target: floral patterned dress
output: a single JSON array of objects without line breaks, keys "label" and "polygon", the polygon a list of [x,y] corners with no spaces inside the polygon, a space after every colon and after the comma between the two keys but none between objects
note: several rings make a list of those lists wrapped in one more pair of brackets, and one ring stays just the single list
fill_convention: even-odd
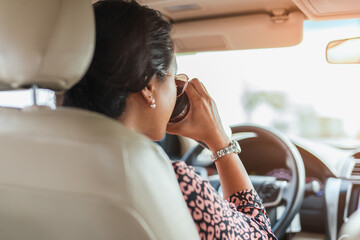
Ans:
[{"label": "floral patterned dress", "polygon": [[208,180],[204,180],[196,173],[192,167],[187,166],[184,162],[179,161],[172,163],[174,170],[186,203],[193,218],[201,239],[220,239],[224,240],[231,239],[239,240],[248,239],[273,239],[277,239],[271,230],[270,222],[260,198],[254,190],[244,190],[231,195],[228,200],[224,200],[210,184]]}]

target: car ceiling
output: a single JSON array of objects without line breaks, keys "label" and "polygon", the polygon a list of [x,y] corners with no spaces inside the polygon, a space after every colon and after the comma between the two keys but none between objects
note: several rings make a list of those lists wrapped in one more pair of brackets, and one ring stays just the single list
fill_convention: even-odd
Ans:
[{"label": "car ceiling", "polygon": [[198,0],[194,1],[164,0],[143,0],[140,2],[160,11],[169,18],[172,22],[178,22],[197,19],[205,19],[209,18],[231,16],[258,13],[268,13],[275,9],[285,9],[289,12],[298,10],[297,6],[292,1],[286,0],[220,0]]},{"label": "car ceiling", "polygon": [[139,2],[160,11],[169,18],[172,22],[179,22],[189,20],[239,15],[244,15],[258,13],[265,13],[272,14],[275,9],[283,9],[287,12],[300,11],[309,19],[314,20],[325,20],[351,18],[360,18],[360,0],[220,0],[163,0],[139,0]]},{"label": "car ceiling", "polygon": [[173,37],[175,45],[175,51],[179,53],[188,52],[231,50],[266,48],[287,47],[297,45],[302,41],[303,27],[304,20],[331,20],[353,18],[360,18],[360,0],[195,0],[138,0],[139,3],[160,11],[173,25]]}]

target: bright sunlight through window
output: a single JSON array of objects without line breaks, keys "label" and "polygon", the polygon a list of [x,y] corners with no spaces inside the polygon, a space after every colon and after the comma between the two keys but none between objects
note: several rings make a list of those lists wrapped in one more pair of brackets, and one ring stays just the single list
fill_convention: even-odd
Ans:
[{"label": "bright sunlight through window", "polygon": [[177,57],[179,72],[187,73],[191,77],[197,77],[203,82],[216,102],[224,122],[231,125],[247,122],[256,123],[274,127],[283,132],[311,138],[334,141],[347,139],[350,145],[359,144],[355,140],[360,138],[360,112],[357,111],[360,103],[360,65],[334,65],[326,62],[325,51],[327,43],[333,40],[360,36],[360,20],[341,20],[343,21],[319,22],[305,22],[303,42],[297,46],[286,48],[247,50],[182,54]]}]

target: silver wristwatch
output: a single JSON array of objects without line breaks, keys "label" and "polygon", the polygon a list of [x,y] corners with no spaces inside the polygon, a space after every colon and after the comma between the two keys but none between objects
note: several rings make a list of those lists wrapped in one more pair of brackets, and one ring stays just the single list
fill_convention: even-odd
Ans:
[{"label": "silver wristwatch", "polygon": [[241,151],[241,149],[237,141],[233,140],[232,139],[230,146],[227,147],[217,151],[213,153],[212,152],[211,158],[214,163],[219,158],[231,153],[234,153],[239,154]]}]

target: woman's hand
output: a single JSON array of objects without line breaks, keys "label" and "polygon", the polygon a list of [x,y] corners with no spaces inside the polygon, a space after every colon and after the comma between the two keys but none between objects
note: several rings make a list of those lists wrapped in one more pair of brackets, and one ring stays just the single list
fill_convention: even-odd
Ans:
[{"label": "woman's hand", "polygon": [[186,90],[190,103],[190,109],[188,115],[184,119],[179,122],[171,123],[173,122],[168,123],[167,130],[168,133],[179,135],[191,138],[205,143],[213,152],[228,146],[231,143],[222,126],[220,117],[219,117],[215,103],[209,95],[202,83],[197,79],[192,79],[189,84]]},{"label": "woman's hand", "polygon": [[[194,79],[190,82],[186,92],[190,102],[190,110],[187,116],[179,122],[173,123],[169,123],[167,129],[169,133],[180,135],[204,142],[210,149],[213,153],[230,145],[230,140],[227,136],[222,126],[220,118],[217,111],[215,103],[211,98],[204,87],[198,79]],[[226,199],[236,192],[246,189],[253,189],[252,184],[243,165],[240,160],[238,154],[227,154],[215,162],[219,175],[224,197]]]}]

